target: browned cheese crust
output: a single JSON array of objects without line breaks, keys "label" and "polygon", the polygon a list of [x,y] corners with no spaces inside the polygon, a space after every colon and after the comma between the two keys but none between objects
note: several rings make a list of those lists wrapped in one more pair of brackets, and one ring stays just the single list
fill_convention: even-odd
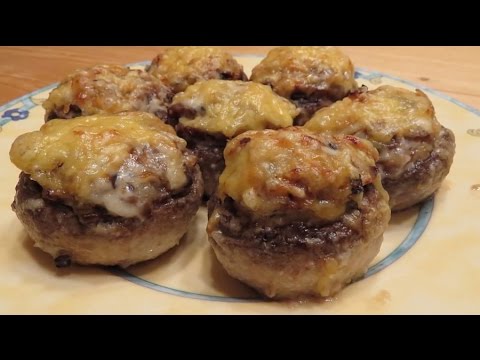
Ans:
[{"label": "browned cheese crust", "polygon": [[246,131],[266,128],[275,129],[291,126],[298,111],[293,104],[273,92],[268,86],[251,82],[216,80],[209,80],[200,82],[188,87],[186,91],[175,96],[169,111],[170,118],[176,126],[177,134],[186,140],[189,148],[193,150],[198,157],[205,184],[205,194],[207,198],[214,192],[218,182],[218,178],[224,167],[223,150],[228,140]]},{"label": "browned cheese crust", "polygon": [[175,93],[182,92],[189,86],[199,81],[212,79],[233,80],[241,80],[245,81],[249,79],[245,74],[242,67],[231,55],[219,48],[213,47],[199,47],[191,46],[189,47],[178,47],[162,50],[153,60],[151,64],[147,67],[147,71],[172,87]]},{"label": "browned cheese crust", "polygon": [[341,99],[357,88],[357,84],[354,78],[354,67],[349,57],[335,47],[327,46],[290,46],[276,48],[270,51],[265,58],[253,69],[250,80],[271,86],[276,93],[292,101],[302,110],[296,120],[296,125],[303,125],[318,109],[328,106],[336,101]]},{"label": "browned cheese crust", "polygon": [[113,114],[128,111],[139,111],[152,113],[165,122],[167,118],[168,107],[173,96],[172,90],[155,77],[142,70],[135,70],[116,65],[98,65],[91,68],[77,70],[68,76],[50,93],[49,98],[42,104],[46,111],[45,122],[54,119],[66,119],[97,114]]}]

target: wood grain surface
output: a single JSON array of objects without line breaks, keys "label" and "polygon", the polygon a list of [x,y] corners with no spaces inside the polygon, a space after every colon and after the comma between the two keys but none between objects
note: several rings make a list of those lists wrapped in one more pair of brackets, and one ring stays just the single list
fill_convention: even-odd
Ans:
[{"label": "wood grain surface", "polygon": [[[356,66],[368,69],[381,71],[440,91],[476,108],[480,108],[480,47],[341,47],[349,55]],[[103,63],[115,63],[122,64],[140,61],[151,60],[162,47],[56,47],[0,47],[0,104],[1,104],[39,88],[58,81],[77,68]],[[259,47],[255,46],[241,47],[224,47],[232,53],[255,54],[264,54],[272,47]]]}]

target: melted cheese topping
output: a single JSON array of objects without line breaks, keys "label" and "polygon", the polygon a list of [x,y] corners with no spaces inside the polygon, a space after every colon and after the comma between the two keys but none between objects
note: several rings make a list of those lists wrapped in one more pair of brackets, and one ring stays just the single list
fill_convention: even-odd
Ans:
[{"label": "melted cheese topping", "polygon": [[184,107],[195,111],[196,115],[194,119],[183,117],[179,120],[182,125],[211,133],[223,133],[228,139],[248,130],[275,129],[291,126],[294,118],[299,112],[294,105],[287,100],[277,95],[267,86],[252,82],[217,80],[201,81],[189,87],[186,91],[176,95],[173,101],[173,105],[180,104]]},{"label": "melted cheese topping", "polygon": [[414,92],[386,85],[372,91],[356,94],[337,102],[326,108],[320,109],[304,127],[317,132],[350,135],[356,135],[380,143],[386,144],[392,141],[393,137],[417,138],[427,136],[437,136],[441,129],[441,124],[437,121],[432,103],[424,93],[419,90]]},{"label": "melted cheese topping", "polygon": [[125,113],[116,115],[101,115],[75,118],[69,121],[53,120],[42,126],[40,130],[22,135],[15,140],[10,151],[10,158],[14,164],[42,186],[50,195],[64,200],[73,206],[85,204],[96,204],[104,207],[113,214],[127,217],[140,216],[144,207],[158,196],[158,189],[176,190],[186,185],[187,179],[185,172],[183,152],[186,146],[185,141],[176,136],[173,128],[163,123],[156,116],[146,113]]},{"label": "melted cheese topping", "polygon": [[220,178],[218,194],[221,198],[230,197],[259,216],[267,216],[288,211],[311,211],[320,219],[332,222],[344,213],[349,200],[360,201],[362,194],[352,195],[352,182],[360,179],[363,185],[373,183],[384,192],[374,169],[378,154],[370,143],[352,136],[340,137],[319,135],[299,127],[291,127],[286,129],[277,130],[249,131],[235,138],[229,142],[224,152],[226,167]]},{"label": "melted cheese topping", "polygon": [[327,90],[333,88],[339,88],[343,89],[345,94],[358,87],[354,78],[354,68],[350,59],[336,47],[308,46],[291,46],[289,47],[281,47],[271,50],[267,55],[252,71],[251,80],[253,81],[271,85],[275,92],[282,96],[289,98],[295,92],[299,89],[303,91]]},{"label": "melted cheese topping", "polygon": [[220,79],[224,78],[222,74],[229,75],[234,79],[242,79],[243,67],[229,54],[218,48],[212,47],[192,47],[179,47],[167,49],[160,53],[152,62],[147,71],[160,78],[167,84],[173,88],[176,93],[183,91],[190,85],[201,80],[216,79]]},{"label": "melted cheese topping", "polygon": [[91,68],[78,70],[63,80],[59,86],[51,92],[48,99],[43,103],[43,107],[49,112],[59,109],[62,113],[68,113],[70,106],[74,105],[81,109],[81,115],[110,114],[128,111],[143,111],[153,113],[161,112],[166,114],[167,106],[171,101],[172,91],[158,79],[142,70],[132,70],[118,65],[99,65]]}]

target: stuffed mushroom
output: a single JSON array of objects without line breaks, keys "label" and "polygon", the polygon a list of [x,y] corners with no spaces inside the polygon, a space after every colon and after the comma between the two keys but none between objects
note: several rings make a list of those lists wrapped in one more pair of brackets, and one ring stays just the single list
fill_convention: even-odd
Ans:
[{"label": "stuffed mushroom", "polygon": [[199,81],[212,79],[233,80],[248,80],[241,65],[228,53],[217,47],[208,47],[190,46],[188,47],[177,47],[165,49],[158,54],[147,68],[148,72],[157,77],[170,86],[176,93],[184,91],[189,86]]},{"label": "stuffed mushroom", "polygon": [[316,132],[336,134],[354,135],[371,141],[381,155],[377,164],[381,174],[383,185],[389,194],[392,210],[401,210],[412,206],[424,200],[437,190],[449,172],[455,152],[455,138],[453,132],[440,124],[436,118],[434,108],[428,97],[420,90],[412,91],[387,85],[368,92],[365,87],[345,99],[317,112],[305,127]]},{"label": "stuffed mushroom", "polygon": [[296,125],[303,125],[318,109],[328,106],[336,101],[342,99],[358,87],[354,77],[355,73],[353,64],[347,55],[335,47],[325,46],[290,46],[276,48],[270,51],[267,55],[252,71],[250,80],[268,85],[278,94],[294,102],[302,111],[296,119]]},{"label": "stuffed mushroom", "polygon": [[292,127],[278,130],[251,131],[244,133],[230,141],[225,150],[226,167],[221,176],[216,194],[210,199],[207,231],[210,243],[219,261],[231,276],[244,282],[270,298],[294,298],[306,296],[330,296],[335,294],[351,281],[363,275],[370,263],[379,251],[390,216],[387,193],[383,189],[375,164],[379,154],[370,143],[352,136],[333,136],[316,134],[300,127]]},{"label": "stuffed mushroom", "polygon": [[115,115],[96,115],[68,120],[52,120],[43,125],[40,130],[22,135],[16,139],[11,148],[10,159],[21,171],[12,207],[36,246],[52,256],[58,266],[66,266],[72,263],[128,266],[135,263],[154,258],[178,244],[199,207],[203,190],[203,184],[196,158],[186,147],[185,141],[175,135],[174,129],[160,121],[153,114],[133,112]]},{"label": "stuffed mushroom", "polygon": [[78,70],[66,77],[50,94],[48,98],[42,105],[46,111],[45,121],[56,119],[69,119],[81,116],[100,114],[112,114],[130,111],[136,111],[152,113],[163,121],[167,120],[168,106],[172,100],[173,94],[172,90],[155,77],[142,70],[136,70],[116,65],[98,65],[90,68]]}]

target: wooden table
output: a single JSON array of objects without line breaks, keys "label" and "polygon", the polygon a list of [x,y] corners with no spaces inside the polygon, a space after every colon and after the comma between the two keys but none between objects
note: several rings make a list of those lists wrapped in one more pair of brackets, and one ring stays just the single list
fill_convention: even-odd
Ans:
[{"label": "wooden table", "polygon": [[[341,47],[349,55],[356,66],[380,71],[433,88],[477,108],[480,108],[480,47]],[[58,81],[74,69],[102,63],[128,63],[152,59],[161,47],[0,47],[0,105],[8,101],[51,83]],[[225,48],[233,53],[265,54],[271,47],[232,47]]]}]

